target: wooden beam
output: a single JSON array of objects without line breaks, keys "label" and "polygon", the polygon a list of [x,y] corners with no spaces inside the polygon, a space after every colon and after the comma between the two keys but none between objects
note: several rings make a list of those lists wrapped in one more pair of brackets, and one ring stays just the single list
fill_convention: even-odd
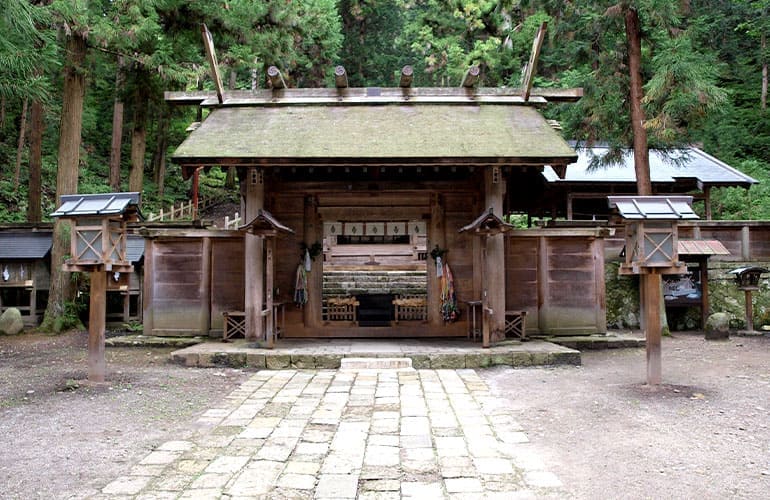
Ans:
[{"label": "wooden beam", "polygon": [[462,81],[461,86],[465,88],[470,88],[474,87],[477,83],[479,78],[480,72],[480,66],[474,65],[469,68],[466,72],[464,76]]},{"label": "wooden beam", "polygon": [[405,65],[401,70],[401,74],[400,78],[399,87],[403,88],[407,88],[411,87],[413,79],[413,67],[410,65]]},{"label": "wooden beam", "polygon": [[[452,102],[464,103],[468,102],[524,104],[523,89],[511,87],[502,88],[494,87],[474,87],[471,94],[468,89],[461,87],[410,87],[406,93],[403,86],[382,88],[379,96],[368,96],[366,88],[349,87],[341,102],[389,103],[408,102]],[[286,88],[280,98],[281,104],[339,104],[341,96],[336,88]],[[531,88],[529,103],[566,102],[577,102],[583,95],[583,88]],[[274,105],[276,97],[271,89],[256,89],[255,91],[247,90],[228,90],[226,105]],[[219,105],[215,91],[166,91],[163,98],[171,104],[182,105]]]},{"label": "wooden beam", "polygon": [[337,65],[334,70],[335,80],[335,84],[336,88],[348,88],[348,81],[347,74],[345,68],[341,65]]},{"label": "wooden beam", "polygon": [[655,273],[640,274],[644,299],[643,310],[646,345],[647,379],[647,385],[657,386],[662,383],[661,333],[661,302],[662,298],[661,287],[661,274]]},{"label": "wooden beam", "polygon": [[266,304],[265,308],[267,312],[266,323],[266,329],[267,339],[266,346],[273,349],[276,336],[275,327],[276,329],[276,319],[273,314],[274,313],[273,304],[274,274],[274,260],[275,238],[268,238],[265,243],[265,249],[266,253],[265,262],[266,279],[265,288]]},{"label": "wooden beam", "polygon": [[522,84],[522,88],[524,101],[529,101],[537,63],[547,27],[547,23],[543,22],[538,30],[533,43],[529,61],[525,70],[525,74]]},{"label": "wooden beam", "polygon": [[270,66],[267,71],[267,74],[273,90],[285,89],[287,86],[283,77],[279,69],[275,66]]},{"label": "wooden beam", "polygon": [[88,381],[94,383],[104,383],[106,370],[105,353],[105,337],[106,305],[107,273],[103,271],[95,271],[90,274],[89,332],[88,345]]},{"label": "wooden beam", "polygon": [[205,23],[201,23],[201,29],[204,46],[211,71],[211,75],[215,83],[217,99],[219,104],[224,103],[224,89],[219,69],[212,36]]}]

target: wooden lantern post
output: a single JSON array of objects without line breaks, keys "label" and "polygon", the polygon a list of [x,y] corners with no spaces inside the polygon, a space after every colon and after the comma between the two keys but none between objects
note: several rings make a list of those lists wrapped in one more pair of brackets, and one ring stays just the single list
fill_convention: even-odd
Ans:
[{"label": "wooden lantern post", "polygon": [[750,332],[754,331],[753,318],[752,291],[759,290],[759,283],[761,274],[770,272],[768,269],[760,267],[743,267],[728,272],[735,275],[735,279],[739,289],[744,291],[745,297],[746,330]]},{"label": "wooden lantern post", "polygon": [[62,196],[62,204],[51,216],[72,219],[70,258],[63,265],[63,270],[69,272],[90,272],[89,336],[88,345],[88,380],[93,383],[104,383],[106,369],[105,348],[106,296],[108,273],[129,273],[134,271],[127,254],[127,223],[138,220],[140,196],[137,192],[84,195],[79,194]]},{"label": "wooden lantern post", "polygon": [[471,223],[461,228],[458,232],[468,232],[476,236],[480,237],[482,254],[481,265],[482,295],[482,347],[487,348],[499,339],[492,339],[490,329],[490,316],[495,315],[505,315],[505,304],[502,305],[502,310],[495,310],[489,306],[488,280],[486,260],[487,260],[487,241],[488,237],[497,235],[512,230],[513,226],[509,224],[493,213],[493,209],[491,207]]},{"label": "wooden lantern post", "polygon": [[660,309],[662,300],[662,274],[682,274],[686,272],[686,265],[678,260],[677,220],[692,220],[698,218],[691,208],[692,196],[609,196],[610,207],[617,208],[621,215],[626,221],[625,233],[626,239],[624,250],[625,259],[619,270],[620,275],[639,275],[641,283],[640,299],[646,339],[647,381],[648,385],[658,385],[662,384],[661,325]]}]

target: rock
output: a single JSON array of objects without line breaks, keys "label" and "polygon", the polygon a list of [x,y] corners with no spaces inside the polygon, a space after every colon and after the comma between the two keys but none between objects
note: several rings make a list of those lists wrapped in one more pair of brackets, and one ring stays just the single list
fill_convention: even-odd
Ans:
[{"label": "rock", "polygon": [[10,307],[0,316],[0,333],[8,335],[15,335],[21,332],[24,327],[22,317],[20,311],[16,308]]},{"label": "rock", "polygon": [[730,318],[728,314],[723,312],[711,314],[708,318],[705,327],[705,339],[711,340],[729,339],[729,328]]}]

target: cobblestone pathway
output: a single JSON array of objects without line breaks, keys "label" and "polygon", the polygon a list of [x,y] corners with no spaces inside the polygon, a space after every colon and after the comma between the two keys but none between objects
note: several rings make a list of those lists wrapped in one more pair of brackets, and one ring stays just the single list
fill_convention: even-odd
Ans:
[{"label": "cobblestone pathway", "polygon": [[397,371],[299,370],[263,371],[256,373],[217,408],[208,410],[199,420],[200,430],[190,441],[168,441],[103,489],[101,498],[184,499],[233,498],[298,499],[438,499],[493,498],[508,499],[553,497],[562,499],[566,493],[557,477],[546,470],[537,455],[530,451],[525,433],[490,391],[474,370],[408,370]]}]

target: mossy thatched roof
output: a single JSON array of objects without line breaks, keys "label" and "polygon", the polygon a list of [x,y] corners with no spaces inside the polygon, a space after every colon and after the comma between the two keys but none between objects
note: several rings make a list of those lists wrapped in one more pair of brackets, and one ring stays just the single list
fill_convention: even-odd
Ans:
[{"label": "mossy thatched roof", "polygon": [[379,163],[383,164],[492,163],[519,165],[567,164],[576,161],[576,153],[533,107],[510,105],[421,104],[391,104],[385,105],[290,105],[231,107],[214,108],[203,122],[176,150],[172,159],[183,165],[217,165],[221,164],[260,165],[293,165]]}]

